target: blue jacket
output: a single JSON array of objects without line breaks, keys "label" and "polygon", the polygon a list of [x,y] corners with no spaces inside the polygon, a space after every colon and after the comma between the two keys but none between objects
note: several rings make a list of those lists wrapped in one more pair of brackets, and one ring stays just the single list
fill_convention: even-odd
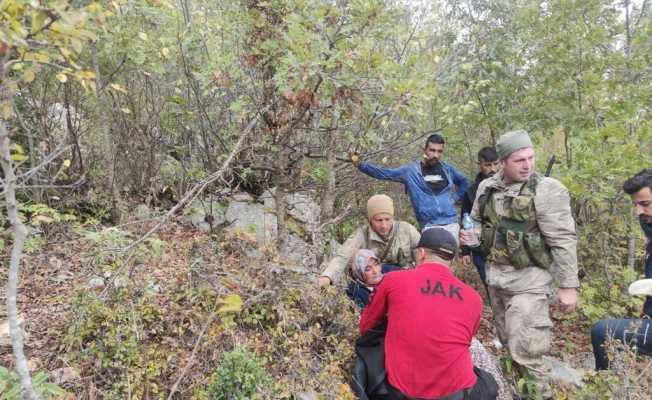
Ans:
[{"label": "blue jacket", "polygon": [[[465,194],[468,184],[467,178],[450,164],[441,162],[448,179],[448,185],[439,195],[435,195],[428,184],[423,178],[420,161],[415,161],[397,168],[381,168],[367,162],[363,162],[357,167],[361,172],[378,179],[399,182],[404,184],[414,210],[417,221],[422,229],[430,225],[445,225],[457,222],[457,213],[455,205]],[[457,190],[453,191],[453,185],[457,186]]]}]

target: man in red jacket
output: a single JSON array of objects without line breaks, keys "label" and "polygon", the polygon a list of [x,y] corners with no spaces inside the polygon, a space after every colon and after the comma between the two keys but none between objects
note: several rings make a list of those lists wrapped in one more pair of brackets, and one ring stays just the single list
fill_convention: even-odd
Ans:
[{"label": "man in red jacket", "polygon": [[417,247],[417,267],[413,270],[396,271],[384,277],[367,307],[362,314],[359,328],[362,335],[387,320],[387,329],[385,340],[385,366],[390,389],[391,399],[441,399],[492,398],[496,397],[475,396],[477,376],[474,370],[469,348],[472,338],[478,329],[482,310],[482,299],[476,291],[455,277],[450,269],[450,263],[456,255],[457,243],[454,237],[444,229],[432,228],[423,233]]}]

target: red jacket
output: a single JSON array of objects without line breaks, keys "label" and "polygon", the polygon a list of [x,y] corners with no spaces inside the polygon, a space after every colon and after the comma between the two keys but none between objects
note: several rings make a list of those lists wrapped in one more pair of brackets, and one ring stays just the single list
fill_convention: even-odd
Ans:
[{"label": "red jacket", "polygon": [[473,386],[476,381],[469,346],[479,326],[482,308],[482,299],[474,289],[456,278],[445,265],[434,263],[424,263],[411,270],[396,271],[385,276],[379,285],[370,303],[363,311],[360,322],[360,334],[365,333],[387,319],[388,323],[385,341],[385,362],[389,383],[407,396],[425,399],[435,399]]}]

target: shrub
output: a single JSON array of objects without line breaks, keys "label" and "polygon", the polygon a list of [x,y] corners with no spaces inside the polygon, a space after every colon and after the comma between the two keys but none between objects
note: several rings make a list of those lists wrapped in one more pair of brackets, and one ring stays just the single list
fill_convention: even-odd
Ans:
[{"label": "shrub", "polygon": [[586,316],[590,323],[609,316],[620,318],[630,315],[634,315],[640,308],[641,299],[627,295],[627,288],[631,282],[635,281],[638,277],[637,272],[632,269],[620,266],[609,266],[608,271],[609,277],[604,273],[597,273],[589,275],[582,282],[580,290],[582,301],[580,304],[580,310]]},{"label": "shrub", "polygon": [[267,371],[261,366],[261,362],[256,357],[256,356],[243,347],[236,347],[235,349],[225,354],[220,365],[212,377],[208,389],[208,395],[211,400],[234,400],[249,399],[254,397],[262,388],[271,385],[271,378]]},{"label": "shrub", "polygon": [[[0,399],[5,400],[17,400],[21,398],[21,388],[19,378],[16,372],[8,370],[4,367],[0,366]],[[35,391],[42,399],[59,398],[66,395],[68,393],[57,385],[48,381],[48,377],[47,373],[43,371],[40,371],[32,377],[32,385]]]}]

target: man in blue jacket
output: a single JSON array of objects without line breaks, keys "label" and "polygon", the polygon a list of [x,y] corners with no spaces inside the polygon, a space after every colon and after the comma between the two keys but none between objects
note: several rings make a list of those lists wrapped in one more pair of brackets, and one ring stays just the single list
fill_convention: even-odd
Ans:
[{"label": "man in blue jacket", "polygon": [[356,157],[352,157],[353,164],[362,172],[374,178],[402,183],[405,187],[415,213],[416,218],[422,231],[434,226],[441,226],[453,234],[457,238],[459,234],[459,225],[455,203],[461,200],[465,194],[468,184],[467,178],[454,167],[446,162],[442,161],[445,144],[443,137],[438,134],[431,134],[426,142],[422,161],[415,161],[397,168],[382,168],[367,162],[360,162]]}]

